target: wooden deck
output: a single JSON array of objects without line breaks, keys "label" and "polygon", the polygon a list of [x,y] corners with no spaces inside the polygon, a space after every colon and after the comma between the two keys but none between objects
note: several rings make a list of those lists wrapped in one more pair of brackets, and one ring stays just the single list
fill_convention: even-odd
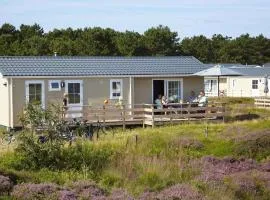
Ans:
[{"label": "wooden deck", "polygon": [[68,109],[65,113],[65,120],[71,120],[74,118],[79,117],[93,124],[97,123],[98,121],[106,124],[112,126],[123,126],[124,129],[128,125],[141,125],[144,127],[148,125],[153,127],[157,125],[171,124],[175,124],[188,121],[214,120],[219,119],[223,120],[226,113],[225,106],[224,104],[216,103],[214,104],[210,104],[206,107],[196,107],[196,105],[190,104],[172,104],[167,107],[169,108],[160,109],[156,109],[155,105],[151,104],[129,105],[123,105],[119,106],[113,105],[82,106],[75,109]]},{"label": "wooden deck", "polygon": [[255,98],[254,101],[255,106],[259,108],[265,108],[270,109],[270,97],[262,97],[258,98]]}]

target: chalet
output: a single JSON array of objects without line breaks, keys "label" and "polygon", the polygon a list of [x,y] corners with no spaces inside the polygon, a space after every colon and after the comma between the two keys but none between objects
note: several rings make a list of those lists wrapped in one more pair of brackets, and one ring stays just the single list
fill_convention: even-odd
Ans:
[{"label": "chalet", "polygon": [[204,64],[192,56],[162,57],[69,57],[53,56],[51,57],[0,57],[0,125],[11,127],[19,126],[18,114],[21,112],[26,103],[35,101],[39,101],[45,109],[50,102],[62,102],[64,93],[68,94],[68,106],[71,109],[81,109],[80,106],[87,105],[103,104],[104,100],[117,101],[120,97],[127,104],[132,105],[145,103],[152,104],[159,94],[163,95],[176,97],[175,101],[178,101],[187,99],[192,89],[196,94],[204,88],[204,78],[195,76],[193,74],[205,68]]}]

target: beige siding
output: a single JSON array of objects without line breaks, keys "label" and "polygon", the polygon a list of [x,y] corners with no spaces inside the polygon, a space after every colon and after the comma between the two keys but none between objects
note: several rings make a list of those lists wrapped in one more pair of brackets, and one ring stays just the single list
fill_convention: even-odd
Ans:
[{"label": "beige siding", "polygon": [[[228,96],[239,97],[248,97],[265,96],[264,89],[264,78],[262,77],[228,77],[228,87],[227,94]],[[253,90],[252,87],[252,80],[258,80],[258,88],[257,90]],[[233,83],[234,81],[234,85],[233,87]]]},{"label": "beige siding", "polygon": [[196,96],[204,87],[204,81],[203,77],[179,77],[171,78],[163,77],[159,77],[157,78],[135,78],[134,81],[134,86],[135,104],[149,103],[150,105],[152,102],[152,83],[153,79],[168,80],[173,80],[182,79],[183,81],[183,100],[187,100],[192,90],[196,93]]},{"label": "beige siding", "polygon": [[134,78],[134,100],[135,104],[139,104],[146,103],[151,104],[152,102],[152,78]]},{"label": "beige siding", "polygon": [[[9,127],[9,89],[8,80],[4,78],[0,78],[0,111],[0,125],[6,126]],[[4,85],[6,82],[7,86]]]},{"label": "beige siding", "polygon": [[[85,78],[81,79],[77,78],[71,79],[20,79],[22,78],[13,79],[13,103],[14,123],[17,127],[19,125],[18,116],[21,112],[26,101],[25,81],[40,80],[44,81],[45,95],[45,106],[48,106],[49,103],[53,103],[58,102],[61,104],[64,92],[65,92],[65,88],[62,88],[61,91],[49,91],[49,80],[59,80],[63,81],[68,80],[83,80],[83,105],[89,105],[102,104],[104,100],[110,98],[110,79],[123,79],[123,98],[124,102],[128,102],[129,94],[129,78],[120,78],[114,77],[116,78]],[[116,101],[115,99],[110,101]]]},{"label": "beige siding", "polygon": [[194,91],[197,97],[198,94],[199,96],[199,92],[203,90],[204,90],[204,78],[202,77],[184,77],[183,80],[184,84],[183,82],[183,97],[185,101],[187,101],[189,96],[190,96],[191,91]]}]

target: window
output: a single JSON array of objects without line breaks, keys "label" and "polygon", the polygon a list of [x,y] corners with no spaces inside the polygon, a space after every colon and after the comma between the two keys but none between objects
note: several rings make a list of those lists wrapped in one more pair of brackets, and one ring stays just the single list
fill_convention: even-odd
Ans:
[{"label": "window", "polygon": [[180,81],[167,81],[167,94],[169,102],[174,103],[179,102],[180,98]]},{"label": "window", "polygon": [[26,90],[26,98],[27,102],[34,103],[41,103],[39,104],[44,105],[44,82],[42,81],[27,81],[25,82]]},{"label": "window", "polygon": [[205,91],[208,92],[213,92],[211,93],[217,92],[217,80],[211,80],[213,79],[209,80],[205,80]]},{"label": "window", "polygon": [[122,97],[122,80],[120,79],[118,80],[111,80],[110,83],[110,99],[119,99],[117,98]]},{"label": "window", "polygon": [[49,83],[49,91],[61,91],[61,81],[57,80],[50,80]]},{"label": "window", "polygon": [[252,89],[258,89],[258,80],[252,80]]},{"label": "window", "polygon": [[75,82],[73,83],[68,83],[68,103],[71,104],[80,104],[81,102],[81,87],[80,89],[81,84],[79,83],[75,83]]}]

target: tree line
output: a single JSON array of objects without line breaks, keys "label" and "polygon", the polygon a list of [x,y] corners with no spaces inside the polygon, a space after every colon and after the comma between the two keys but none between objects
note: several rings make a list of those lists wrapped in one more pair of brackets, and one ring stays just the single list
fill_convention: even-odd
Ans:
[{"label": "tree line", "polygon": [[46,33],[41,26],[37,24],[31,25],[22,24],[17,30],[12,24],[6,23],[0,27],[0,55],[3,56],[50,56],[56,51],[58,55],[73,56],[166,56],[189,55],[194,56],[204,63],[231,63],[254,64],[262,64],[270,61],[270,39],[262,35],[253,37],[248,34],[244,34],[238,37],[233,38],[219,34],[215,34],[210,39],[202,35],[183,38],[181,41],[177,32],[171,31],[169,27],[160,25],[156,27],[152,27],[148,29],[142,34],[132,31],[119,32],[109,28],[105,28],[95,27],[91,28],[77,29],[68,28],[64,29],[55,29]]}]

